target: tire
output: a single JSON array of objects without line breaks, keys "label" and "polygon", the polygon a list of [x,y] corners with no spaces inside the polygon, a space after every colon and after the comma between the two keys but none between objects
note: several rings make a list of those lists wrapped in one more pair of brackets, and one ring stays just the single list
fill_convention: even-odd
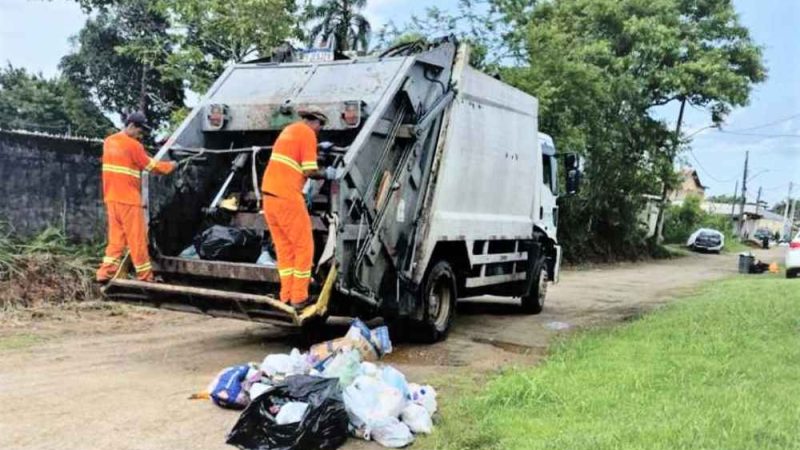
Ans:
[{"label": "tire", "polygon": [[786,269],[786,278],[789,279],[793,279],[797,277],[797,273],[796,269]]},{"label": "tire", "polygon": [[543,310],[547,292],[548,280],[548,276],[546,268],[546,261],[544,257],[540,257],[535,263],[532,275],[535,282],[531,284],[528,294],[521,298],[521,309],[524,314],[540,314]]},{"label": "tire", "polygon": [[450,264],[444,260],[440,260],[432,267],[426,276],[420,291],[420,304],[423,309],[422,314],[422,320],[414,323],[414,330],[413,335],[408,337],[421,342],[432,343],[445,339],[452,323],[455,313],[457,297],[457,278]]}]

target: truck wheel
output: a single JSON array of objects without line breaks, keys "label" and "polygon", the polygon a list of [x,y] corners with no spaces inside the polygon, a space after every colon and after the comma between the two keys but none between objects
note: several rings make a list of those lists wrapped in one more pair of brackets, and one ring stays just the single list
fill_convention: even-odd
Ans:
[{"label": "truck wheel", "polygon": [[536,261],[532,274],[535,281],[532,284],[528,294],[521,298],[521,308],[523,313],[528,314],[538,314],[543,311],[548,285],[548,277],[545,265],[545,258],[543,257]]},{"label": "truck wheel", "polygon": [[423,311],[423,318],[421,322],[416,323],[414,337],[424,342],[433,343],[444,339],[448,333],[455,311],[457,295],[455,274],[450,265],[447,261],[442,260],[435,264],[426,277],[420,292]]},{"label": "truck wheel", "polygon": [[788,279],[792,279],[796,277],[797,275],[797,273],[795,269],[786,269],[786,278]]}]

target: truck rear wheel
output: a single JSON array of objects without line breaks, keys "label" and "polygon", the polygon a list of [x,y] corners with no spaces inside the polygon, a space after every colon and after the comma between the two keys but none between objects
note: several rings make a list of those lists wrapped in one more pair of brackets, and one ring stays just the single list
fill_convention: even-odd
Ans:
[{"label": "truck rear wheel", "polygon": [[424,342],[436,342],[445,338],[449,330],[455,312],[457,295],[456,287],[457,283],[456,276],[450,265],[447,261],[442,260],[437,262],[427,274],[420,292],[420,304],[423,309],[422,320],[416,323],[414,337]]},{"label": "truck rear wheel", "polygon": [[528,314],[540,314],[543,310],[547,292],[548,280],[548,276],[546,268],[546,261],[544,257],[540,257],[535,263],[532,272],[532,282],[527,294],[521,298],[521,308],[523,313]]}]

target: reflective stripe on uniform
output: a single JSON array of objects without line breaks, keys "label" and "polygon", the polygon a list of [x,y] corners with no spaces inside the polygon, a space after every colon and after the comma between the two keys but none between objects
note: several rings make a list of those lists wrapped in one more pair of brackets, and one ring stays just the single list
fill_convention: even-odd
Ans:
[{"label": "reflective stripe on uniform", "polygon": [[301,271],[295,270],[294,273],[294,277],[297,278],[310,278],[311,276],[311,271]]},{"label": "reflective stripe on uniform", "polygon": [[279,276],[282,277],[292,276],[294,272],[294,269],[292,268],[285,268],[287,269],[283,269],[279,270]]},{"label": "reflective stripe on uniform", "polygon": [[302,170],[305,171],[314,170],[318,170],[318,166],[316,161],[312,161],[314,162],[303,162],[301,165]]},{"label": "reflective stripe on uniform", "polygon": [[157,166],[157,162],[156,160],[151,158],[150,161],[144,170],[149,172],[150,171]]},{"label": "reflective stripe on uniform", "polygon": [[120,260],[117,258],[115,258],[106,256],[104,257],[103,258],[103,262],[104,264],[115,265],[119,264]]},{"label": "reflective stripe on uniform", "polygon": [[273,154],[270,159],[270,160],[282,163],[288,166],[294,170],[302,174],[302,170],[301,165],[291,158],[285,155],[277,154]]},{"label": "reflective stripe on uniform", "polygon": [[102,172],[108,172],[127,175],[132,176],[136,178],[140,178],[141,176],[140,172],[136,170],[123,166],[108,164],[102,164]]},{"label": "reflective stripe on uniform", "polygon": [[152,269],[151,263],[149,262],[139,265],[135,265],[135,269],[137,273],[148,271]]}]

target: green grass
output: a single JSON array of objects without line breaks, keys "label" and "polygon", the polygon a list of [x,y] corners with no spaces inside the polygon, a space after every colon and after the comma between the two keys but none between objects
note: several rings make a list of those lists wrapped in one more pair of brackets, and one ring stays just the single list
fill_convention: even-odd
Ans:
[{"label": "green grass", "polygon": [[483,387],[464,390],[460,399],[442,399],[442,420],[434,434],[420,441],[420,448],[455,449],[777,449],[800,448],[800,290],[800,284],[774,276],[758,276],[716,282],[694,295],[630,324],[580,333],[556,343],[543,366],[505,371]]},{"label": "green grass", "polygon": [[752,249],[752,248],[743,243],[737,239],[727,239],[726,237],[725,246],[722,252],[729,253],[737,254],[739,253],[748,251]]},{"label": "green grass", "polygon": [[0,351],[7,350],[18,350],[31,347],[37,344],[43,340],[43,338],[34,334],[22,333],[14,334],[8,336],[0,337]]}]

